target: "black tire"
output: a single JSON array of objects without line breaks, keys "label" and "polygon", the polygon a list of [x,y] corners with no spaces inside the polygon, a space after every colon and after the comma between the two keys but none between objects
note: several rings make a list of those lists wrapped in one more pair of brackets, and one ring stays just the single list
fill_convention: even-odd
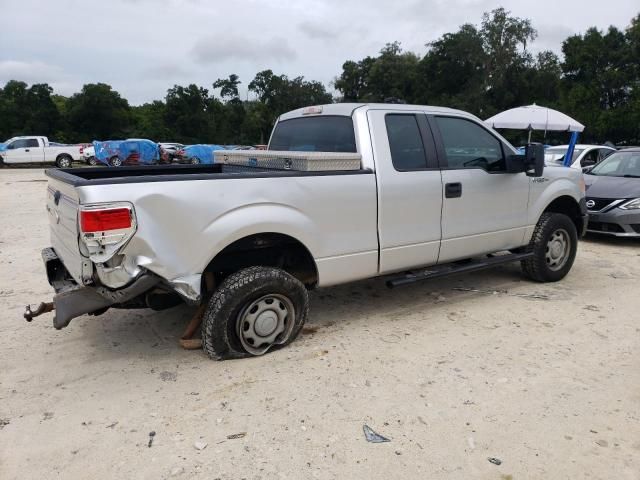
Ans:
[{"label": "black tire", "polygon": [[87,159],[87,164],[91,166],[96,166],[97,164],[97,160],[95,156],[92,156]]},{"label": "black tire", "polygon": [[190,163],[196,165],[194,164],[199,164],[201,163],[199,158],[197,157],[193,157],[190,159]]},{"label": "black tire", "polygon": [[[537,224],[529,244],[526,250],[535,254],[533,256],[521,262],[523,273],[532,280],[540,282],[553,282],[558,281],[565,277],[572,267],[576,256],[578,239],[576,227],[572,220],[564,214],[549,212],[542,214]],[[567,241],[562,255],[554,255],[557,244]],[[557,240],[563,236],[566,240]]]},{"label": "black tire", "polygon": [[[281,269],[269,267],[251,267],[236,272],[225,279],[209,300],[208,307],[204,315],[202,327],[202,338],[203,348],[210,358],[220,360],[243,358],[263,354],[273,349],[282,347],[292,342],[299,334],[308,316],[309,304],[308,293],[304,285],[297,279]],[[257,303],[271,296],[280,298],[293,308],[293,312],[287,308],[282,325],[283,330],[265,350],[259,353],[249,351],[244,335],[240,330],[248,324],[244,319],[251,314],[249,307],[256,308]],[[259,320],[254,320],[252,331],[257,331],[256,325]],[[256,349],[264,348],[264,344],[255,345]],[[283,303],[279,303],[279,308],[283,308]]]},{"label": "black tire", "polygon": [[122,161],[118,156],[114,156],[109,159],[109,165],[113,166],[114,167],[118,167],[122,166],[123,162]]},{"label": "black tire", "polygon": [[73,160],[71,156],[67,155],[61,155],[56,158],[56,166],[59,168],[71,168]]}]

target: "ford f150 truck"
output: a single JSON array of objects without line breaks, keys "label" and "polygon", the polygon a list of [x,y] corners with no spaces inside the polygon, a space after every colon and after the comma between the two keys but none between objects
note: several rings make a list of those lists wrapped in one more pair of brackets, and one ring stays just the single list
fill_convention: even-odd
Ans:
[{"label": "ford f150 truck", "polygon": [[[587,222],[582,172],[571,168],[545,167],[542,145],[530,144],[524,156],[475,116],[458,110],[424,106],[375,104],[333,104],[296,110],[280,116],[274,128],[267,153],[284,159],[284,170],[262,168],[256,152],[246,152],[250,167],[226,164],[223,157],[212,165],[200,165],[48,170],[47,206],[51,229],[51,246],[42,252],[48,278],[56,292],[54,326],[60,329],[82,313],[98,315],[110,308],[166,308],[182,301],[199,306],[203,312],[202,347],[212,359],[224,359],[260,355],[294,340],[308,316],[308,290],[383,275],[390,287],[450,274],[471,271],[510,261],[520,261],[525,275],[538,282],[558,281],[568,273],[575,259],[578,237],[584,233]],[[323,157],[321,151],[357,159],[357,169],[296,170],[294,161]]]},{"label": "ford f150 truck", "polygon": [[66,145],[53,142],[49,142],[48,137],[38,136],[21,136],[19,137],[14,137],[4,142],[0,156],[0,162],[7,164],[40,163],[53,163],[58,167],[63,168],[67,168],[71,167],[73,161],[82,161],[81,145]]}]

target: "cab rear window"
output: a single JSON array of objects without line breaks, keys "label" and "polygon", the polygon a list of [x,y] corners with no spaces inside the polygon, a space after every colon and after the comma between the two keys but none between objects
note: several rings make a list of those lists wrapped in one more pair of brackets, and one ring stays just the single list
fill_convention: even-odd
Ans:
[{"label": "cab rear window", "polygon": [[357,152],[352,117],[340,116],[317,116],[290,119],[278,122],[270,142],[269,149],[280,151],[307,151],[330,152]]}]

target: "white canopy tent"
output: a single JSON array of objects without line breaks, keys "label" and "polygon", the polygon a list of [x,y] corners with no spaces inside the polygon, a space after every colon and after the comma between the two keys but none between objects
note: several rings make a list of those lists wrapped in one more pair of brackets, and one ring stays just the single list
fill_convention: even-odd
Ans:
[{"label": "white canopy tent", "polygon": [[533,104],[533,105],[518,107],[499,113],[484,121],[493,128],[518,129],[532,130],[555,131],[582,132],[585,126],[562,112]]},{"label": "white canopy tent", "polygon": [[519,107],[510,109],[497,114],[484,121],[493,128],[529,130],[529,134],[528,141],[531,141],[531,130],[555,131],[561,131],[572,132],[570,144],[568,152],[570,159],[579,133],[583,131],[585,127],[584,125],[565,114],[556,110],[534,104],[532,105]]}]

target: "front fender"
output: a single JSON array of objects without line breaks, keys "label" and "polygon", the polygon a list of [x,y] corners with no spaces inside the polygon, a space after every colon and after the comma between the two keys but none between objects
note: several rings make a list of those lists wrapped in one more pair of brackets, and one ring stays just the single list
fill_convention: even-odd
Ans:
[{"label": "front fender", "polygon": [[554,167],[554,172],[556,175],[546,173],[550,169],[545,169],[545,176],[532,179],[530,191],[530,199],[528,213],[528,223],[527,242],[532,233],[540,217],[550,204],[561,197],[568,197],[574,200],[579,209],[584,202],[584,193],[580,186],[580,182],[582,178],[582,173],[574,169],[566,168]]}]

